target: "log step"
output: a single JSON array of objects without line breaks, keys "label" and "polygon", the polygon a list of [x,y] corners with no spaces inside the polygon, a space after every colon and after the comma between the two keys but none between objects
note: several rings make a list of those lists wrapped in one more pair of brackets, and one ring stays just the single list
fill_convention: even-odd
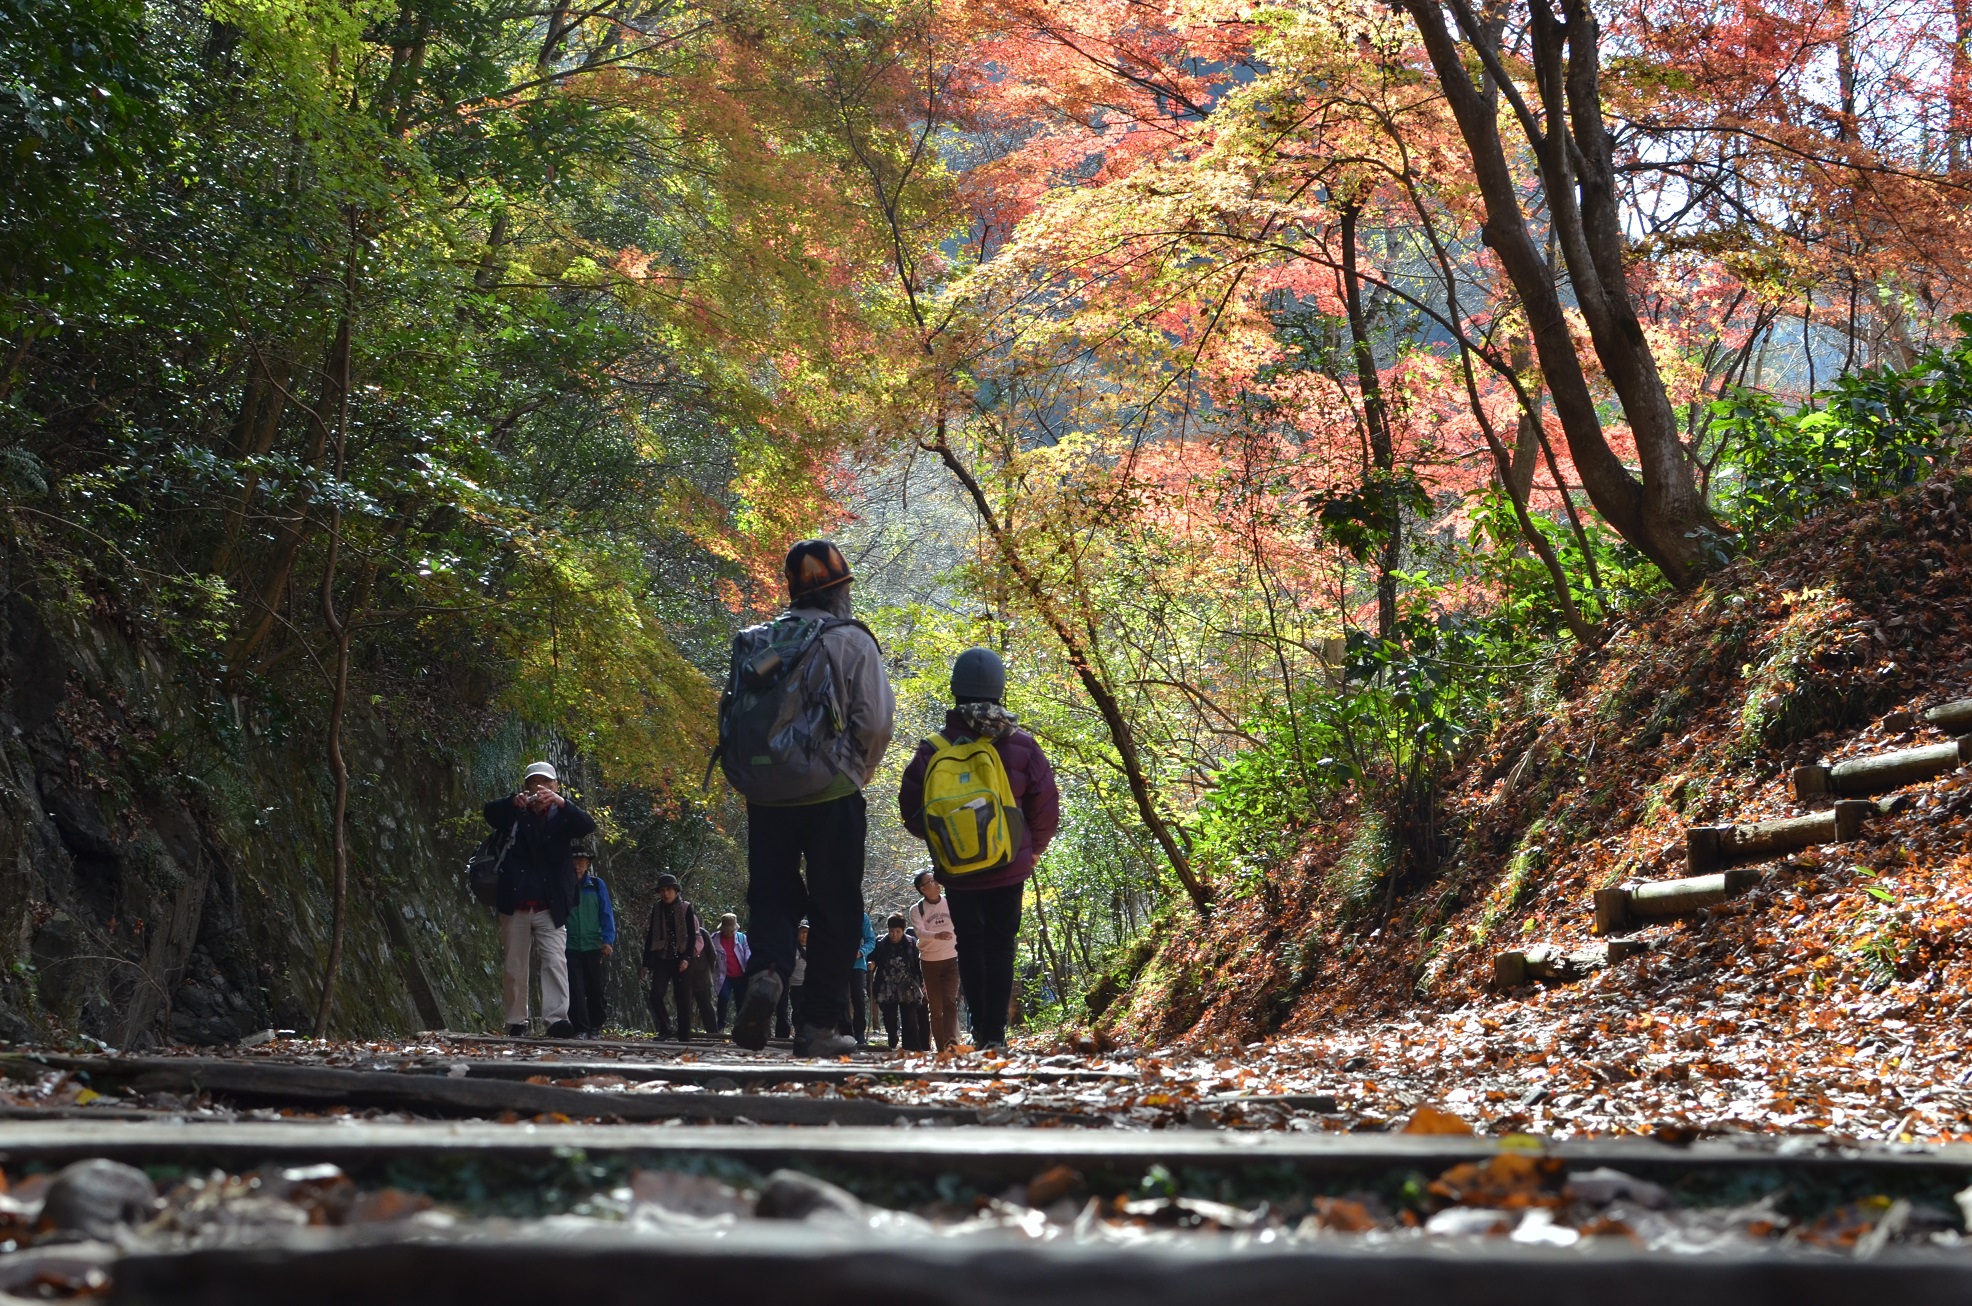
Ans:
[{"label": "log step", "polygon": [[1972,731],[1972,699],[1951,702],[1928,710],[1923,715],[1924,722],[1938,728],[1955,733]]},{"label": "log step", "polygon": [[1972,760],[1972,733],[1951,742],[1844,761],[1835,765],[1817,764],[1793,769],[1793,791],[1801,802],[1833,795],[1856,797],[1883,793],[1941,776]]},{"label": "log step", "polygon": [[1594,892],[1596,935],[1620,934],[1642,920],[1678,917],[1713,907],[1751,890],[1765,874],[1755,869],[1734,869],[1706,875],[1661,881],[1634,882]]},{"label": "log step", "polygon": [[1821,844],[1846,842],[1859,837],[1864,821],[1890,810],[1881,804],[1865,800],[1838,800],[1831,810],[1805,816],[1742,824],[1688,827],[1686,835],[1688,869],[1700,877],[1736,864],[1765,860]]},{"label": "log step", "polygon": [[1569,982],[1583,978],[1591,972],[1647,952],[1652,945],[1646,940],[1612,940],[1605,944],[1571,951],[1555,945],[1543,944],[1495,955],[1494,986],[1503,989],[1519,987],[1531,981]]}]

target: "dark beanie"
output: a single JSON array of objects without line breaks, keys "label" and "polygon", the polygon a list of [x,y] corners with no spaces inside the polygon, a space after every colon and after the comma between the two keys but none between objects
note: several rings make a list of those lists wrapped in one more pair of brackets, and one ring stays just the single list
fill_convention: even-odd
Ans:
[{"label": "dark beanie", "polygon": [[973,647],[962,653],[954,664],[951,680],[951,692],[957,701],[977,700],[1002,701],[1005,688],[1005,667],[999,655],[989,648]]},{"label": "dark beanie", "polygon": [[835,544],[825,540],[802,540],[791,548],[783,565],[790,599],[799,599],[836,587],[853,579],[849,565]]},{"label": "dark beanie", "polygon": [[674,875],[666,873],[658,877],[657,887],[660,891],[666,888],[678,889],[680,884]]}]

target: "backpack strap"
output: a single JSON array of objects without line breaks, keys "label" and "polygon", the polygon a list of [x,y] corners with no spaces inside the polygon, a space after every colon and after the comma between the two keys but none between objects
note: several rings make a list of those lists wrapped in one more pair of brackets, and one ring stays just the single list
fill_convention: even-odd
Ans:
[{"label": "backpack strap", "polygon": [[851,626],[861,630],[869,637],[877,649],[879,656],[883,655],[881,641],[866,624],[854,618],[844,618],[828,617],[823,620],[822,633],[846,626]]}]

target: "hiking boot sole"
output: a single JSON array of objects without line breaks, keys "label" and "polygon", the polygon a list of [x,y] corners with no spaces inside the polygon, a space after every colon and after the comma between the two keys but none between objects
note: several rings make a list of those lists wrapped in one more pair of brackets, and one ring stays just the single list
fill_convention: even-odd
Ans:
[{"label": "hiking boot sole", "polygon": [[[731,1037],[735,1045],[758,1052],[766,1047],[780,999],[779,985],[770,985],[757,976],[748,986],[746,995],[734,1019]],[[763,977],[771,972],[761,972]]]},{"label": "hiking boot sole", "polygon": [[852,1037],[837,1034],[834,1030],[824,1027],[804,1027],[796,1035],[793,1045],[794,1055],[801,1057],[835,1057],[852,1053],[858,1048]]}]

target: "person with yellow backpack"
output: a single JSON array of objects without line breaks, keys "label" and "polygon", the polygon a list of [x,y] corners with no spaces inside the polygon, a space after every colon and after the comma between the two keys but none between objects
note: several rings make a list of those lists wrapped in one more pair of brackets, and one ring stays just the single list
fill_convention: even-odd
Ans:
[{"label": "person with yellow backpack", "polygon": [[898,797],[904,826],[927,845],[938,881],[945,889],[957,945],[960,985],[971,1013],[974,1045],[1003,1051],[1012,992],[1024,887],[1060,825],[1060,794],[1052,766],[1035,739],[1003,705],[1006,675],[1002,659],[991,649],[976,646],[962,653],[954,664],[950,686],[955,701],[940,732],[922,741],[904,774]]}]

